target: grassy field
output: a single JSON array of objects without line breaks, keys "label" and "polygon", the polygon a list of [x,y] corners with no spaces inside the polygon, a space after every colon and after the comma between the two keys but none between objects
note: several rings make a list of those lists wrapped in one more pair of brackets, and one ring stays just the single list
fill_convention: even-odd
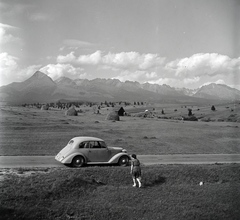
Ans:
[{"label": "grassy field", "polygon": [[[87,167],[79,169],[46,169],[38,170],[38,172],[26,175],[33,170],[20,169],[16,170],[4,170],[5,174],[4,180],[0,181],[1,188],[0,219],[13,219],[17,220],[22,219],[94,219],[102,220],[123,219],[166,219],[177,220],[208,219],[215,220],[240,219],[240,193],[239,189],[240,183],[240,165],[236,164],[228,165],[221,165],[169,165],[147,166],[143,167],[143,188],[133,188],[131,177],[129,173],[129,167]],[[198,185],[201,181],[205,182],[202,186]]]},{"label": "grassy field", "polygon": [[[239,123],[228,121],[229,115],[234,114],[224,106],[217,106],[218,112],[212,112],[209,107],[208,111],[209,113],[206,118],[210,118],[209,122],[201,121],[186,121],[171,119],[175,117],[179,118],[185,110],[185,115],[187,115],[187,111],[185,107],[178,106],[180,110],[174,111],[178,107],[170,105],[164,108],[166,112],[172,112],[164,115],[170,119],[162,119],[161,111],[162,106],[154,107],[153,116],[148,118],[127,116],[120,117],[120,121],[109,121],[104,120],[111,109],[101,109],[100,114],[94,114],[91,108],[86,107],[76,116],[66,116],[63,110],[50,110],[46,111],[32,108],[14,107],[5,107],[0,110],[0,155],[56,155],[67,143],[73,136],[95,136],[104,139],[108,145],[126,148],[129,153],[144,154],[172,154],[213,153],[240,153],[240,130]],[[134,113],[144,111],[144,108],[136,108],[131,107],[125,111]],[[202,107],[203,110],[196,111],[199,115],[206,114],[206,107]],[[224,118],[225,121],[220,122],[217,119],[213,122],[214,117]],[[235,121],[239,116],[239,111],[235,110]]]},{"label": "grassy field", "polygon": [[[240,164],[216,164],[214,165],[165,165],[143,166],[143,188],[133,188],[129,167],[105,166],[95,166],[78,169],[65,168],[11,169],[0,169],[0,219],[65,219],[112,219],[171,219],[212,219],[240,219]],[[161,154],[228,153],[232,154],[240,153],[239,120],[239,107],[233,104],[216,106],[217,112],[210,111],[211,106],[191,106],[195,115],[200,121],[188,121],[178,120],[187,115],[188,106],[169,105],[130,107],[125,108],[130,116],[120,117],[120,121],[109,121],[105,119],[111,108],[100,109],[100,114],[94,114],[92,108],[84,107],[78,116],[66,116],[63,110],[50,110],[46,111],[37,109],[5,106],[0,109],[0,155],[56,155],[67,143],[73,136],[95,136],[104,139],[108,145],[123,147],[127,149],[129,153],[144,154]],[[147,108],[151,113],[150,117],[139,117]],[[166,115],[160,114],[163,108]],[[198,185],[201,181],[205,182],[202,186]]]}]

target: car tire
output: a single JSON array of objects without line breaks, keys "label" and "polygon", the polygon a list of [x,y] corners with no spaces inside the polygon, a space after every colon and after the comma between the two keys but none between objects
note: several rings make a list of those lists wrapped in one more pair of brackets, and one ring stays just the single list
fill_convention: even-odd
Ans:
[{"label": "car tire", "polygon": [[127,166],[129,163],[129,157],[127,156],[122,156],[120,157],[118,162],[119,166]]},{"label": "car tire", "polygon": [[72,161],[72,166],[75,167],[79,168],[80,167],[84,166],[85,160],[82,156],[75,156]]}]

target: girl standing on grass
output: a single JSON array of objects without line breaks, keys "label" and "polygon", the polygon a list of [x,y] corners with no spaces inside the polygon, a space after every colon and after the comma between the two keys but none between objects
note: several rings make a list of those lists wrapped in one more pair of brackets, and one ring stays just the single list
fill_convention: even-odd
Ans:
[{"label": "girl standing on grass", "polygon": [[137,158],[136,154],[132,154],[131,157],[132,157],[131,164],[131,170],[130,174],[132,175],[133,183],[133,187],[134,187],[138,186],[136,184],[137,182],[139,187],[141,187],[142,183],[141,185],[141,171],[140,162]]}]

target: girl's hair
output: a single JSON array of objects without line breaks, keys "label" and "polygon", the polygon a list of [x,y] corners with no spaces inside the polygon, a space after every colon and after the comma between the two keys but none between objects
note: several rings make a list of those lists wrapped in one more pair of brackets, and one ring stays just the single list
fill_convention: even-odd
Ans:
[{"label": "girl's hair", "polygon": [[135,159],[137,158],[136,154],[132,154],[131,156]]}]

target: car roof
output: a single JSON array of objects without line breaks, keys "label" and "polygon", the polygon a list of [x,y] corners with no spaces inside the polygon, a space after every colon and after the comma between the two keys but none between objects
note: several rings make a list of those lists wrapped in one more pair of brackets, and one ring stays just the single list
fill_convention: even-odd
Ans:
[{"label": "car roof", "polygon": [[94,137],[82,136],[78,137],[76,137],[72,138],[72,140],[80,142],[87,141],[104,141],[102,139]]}]

